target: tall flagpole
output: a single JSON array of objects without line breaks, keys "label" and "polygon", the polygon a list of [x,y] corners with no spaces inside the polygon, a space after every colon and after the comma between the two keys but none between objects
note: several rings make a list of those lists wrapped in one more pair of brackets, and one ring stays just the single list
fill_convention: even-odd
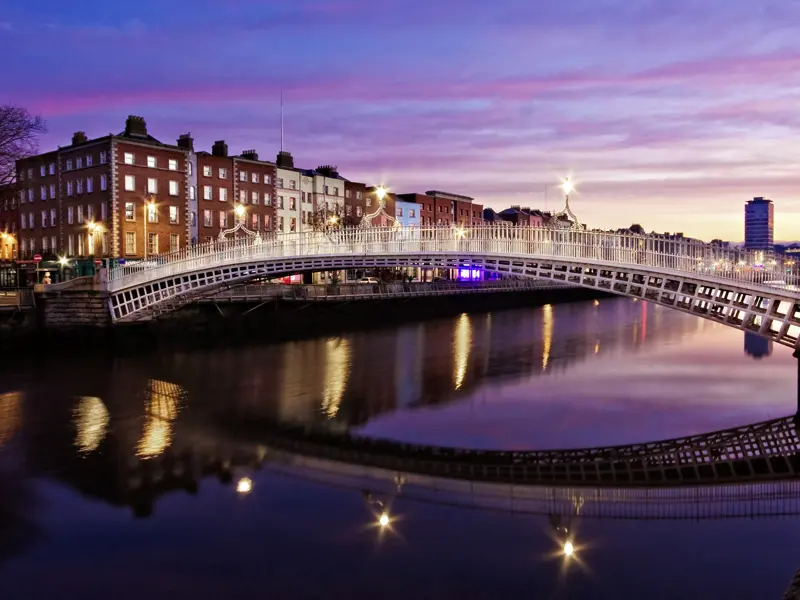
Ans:
[{"label": "tall flagpole", "polygon": [[280,100],[280,151],[283,152],[284,130],[284,122],[283,99],[283,92],[281,89]]}]

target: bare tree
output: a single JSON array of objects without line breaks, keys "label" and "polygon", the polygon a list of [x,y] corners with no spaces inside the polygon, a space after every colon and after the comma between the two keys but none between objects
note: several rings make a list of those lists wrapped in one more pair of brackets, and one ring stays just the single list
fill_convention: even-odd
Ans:
[{"label": "bare tree", "polygon": [[347,214],[341,205],[336,204],[327,208],[323,206],[319,207],[308,215],[310,228],[315,231],[326,231],[337,230],[343,227],[350,227],[358,225],[360,219]]},{"label": "bare tree", "polygon": [[13,183],[16,177],[16,161],[36,153],[38,149],[37,137],[46,131],[45,121],[40,117],[31,115],[26,109],[8,105],[0,106],[0,185],[5,185]]}]

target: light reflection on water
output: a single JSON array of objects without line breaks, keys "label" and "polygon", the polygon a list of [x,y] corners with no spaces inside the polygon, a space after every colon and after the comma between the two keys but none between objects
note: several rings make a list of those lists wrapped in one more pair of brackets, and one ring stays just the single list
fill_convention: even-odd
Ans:
[{"label": "light reflection on water", "polygon": [[[536,557],[554,554],[591,568],[588,588],[617,598],[644,597],[640,588],[626,595],[618,586],[636,587],[628,574],[684,591],[690,582],[663,581],[664,565],[705,576],[728,585],[727,593],[744,589],[744,569],[728,567],[760,543],[774,571],[758,585],[790,578],[795,561],[774,554],[773,548],[796,536],[797,520],[780,527],[695,523],[669,526],[577,521],[592,506],[578,503],[572,516],[537,520],[458,512],[447,506],[417,507],[368,491],[339,490],[292,479],[299,465],[237,443],[235,431],[224,438],[207,432],[231,414],[243,422],[263,418],[305,422],[395,439],[481,448],[565,448],[655,440],[745,424],[795,412],[795,364],[787,349],[769,347],[724,326],[644,303],[605,299],[599,302],[473,315],[323,339],[266,346],[116,360],[87,377],[73,365],[50,371],[46,382],[31,374],[21,393],[0,395],[0,446],[22,432],[32,470],[48,474],[48,518],[59,525],[33,555],[19,557],[13,565],[20,587],[32,581],[74,598],[86,589],[113,590],[112,564],[131,563],[144,587],[174,567],[192,575],[184,582],[198,599],[208,590],[258,594],[247,573],[267,574],[298,596],[318,597],[333,585],[330,573],[342,573],[337,589],[378,570],[382,582],[404,570],[426,577],[439,555],[458,567],[446,580],[459,583],[478,560],[487,566],[480,572],[495,588],[481,588],[480,597],[520,597],[500,585],[527,581],[545,563]],[[40,576],[55,565],[67,572],[75,530],[96,549],[89,587]],[[79,463],[97,468],[105,480],[89,479],[62,453],[40,451],[61,444],[59,430],[40,423],[62,419],[74,428],[63,439],[84,452]],[[136,514],[152,514],[154,498],[159,502],[151,529],[121,518],[117,506],[136,506]],[[209,587],[199,566],[211,562],[223,576]],[[145,468],[137,477],[122,477],[137,454]],[[203,540],[236,540],[222,551],[197,542]],[[316,575],[324,563],[324,576],[286,577],[302,566]],[[259,473],[255,465],[275,459],[274,470]],[[482,582],[472,579],[459,596],[465,597]],[[570,568],[564,576],[573,584],[582,574]],[[142,539],[156,552],[141,553]],[[199,494],[193,481],[206,477]],[[687,562],[686,546],[698,549]],[[446,532],[469,532],[456,539]],[[365,588],[380,596],[381,586]],[[721,563],[726,573],[713,575]]]}]

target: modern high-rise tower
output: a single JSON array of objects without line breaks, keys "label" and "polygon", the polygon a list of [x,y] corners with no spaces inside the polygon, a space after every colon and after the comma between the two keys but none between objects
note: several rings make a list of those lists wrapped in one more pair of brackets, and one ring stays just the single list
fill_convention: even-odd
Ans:
[{"label": "modern high-rise tower", "polygon": [[750,250],[772,251],[774,243],[774,206],[771,200],[760,197],[756,197],[752,200],[747,202],[745,206],[745,249]]}]

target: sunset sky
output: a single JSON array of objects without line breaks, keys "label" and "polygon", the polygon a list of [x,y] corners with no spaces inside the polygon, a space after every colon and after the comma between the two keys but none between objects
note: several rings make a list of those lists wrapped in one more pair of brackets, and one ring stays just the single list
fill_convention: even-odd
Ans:
[{"label": "sunset sky", "polygon": [[[279,95],[285,94],[285,146],[303,168],[336,163],[345,177],[369,183],[384,183],[398,193],[439,189],[465,194],[499,210],[513,203],[545,208],[545,185],[571,173],[578,184],[572,210],[591,227],[611,228],[640,223],[649,231],[679,231],[702,238],[743,239],[743,202],[757,195],[775,200],[776,239],[800,239],[800,140],[796,131],[800,121],[800,2],[755,0],[505,0],[494,2],[471,0],[154,0],[118,1],[3,0],[0,15],[0,53],[4,57],[0,102],[18,104],[47,118],[49,129],[41,149],[67,144],[76,129],[93,136],[120,131],[128,114],[145,116],[151,134],[168,143],[189,130],[198,149],[209,149],[212,141],[225,138],[232,153],[255,147],[262,158],[273,159],[279,147]],[[563,202],[552,187],[546,209],[560,209]]]}]

